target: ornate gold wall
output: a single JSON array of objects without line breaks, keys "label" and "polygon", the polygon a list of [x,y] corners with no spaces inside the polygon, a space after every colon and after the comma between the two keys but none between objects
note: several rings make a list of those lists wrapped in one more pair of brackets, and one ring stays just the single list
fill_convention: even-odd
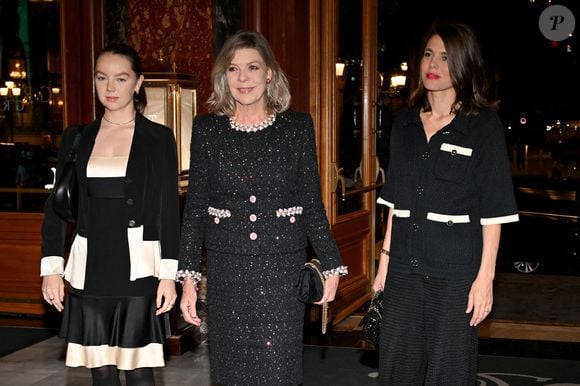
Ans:
[{"label": "ornate gold wall", "polygon": [[188,73],[194,73],[200,79],[200,87],[198,95],[198,111],[206,113],[205,102],[210,94],[210,75],[213,58],[212,50],[213,44],[213,23],[212,0],[150,0],[146,2],[139,0],[127,0],[127,30],[128,43],[132,45],[142,57],[146,71],[172,71]]}]

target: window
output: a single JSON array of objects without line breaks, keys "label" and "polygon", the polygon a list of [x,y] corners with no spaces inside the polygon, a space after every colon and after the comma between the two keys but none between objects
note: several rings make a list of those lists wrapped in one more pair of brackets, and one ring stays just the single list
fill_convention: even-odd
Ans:
[{"label": "window", "polygon": [[3,0],[0,4],[0,158],[2,166],[0,170],[0,211],[40,211],[47,192],[43,192],[45,185],[52,183],[53,175],[51,169],[56,162],[57,136],[62,132],[64,100],[61,73],[60,21],[59,1],[52,1]]}]

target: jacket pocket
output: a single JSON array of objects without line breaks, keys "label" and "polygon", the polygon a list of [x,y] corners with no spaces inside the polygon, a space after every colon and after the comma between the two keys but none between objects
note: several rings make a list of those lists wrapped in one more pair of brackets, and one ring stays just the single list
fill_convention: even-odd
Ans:
[{"label": "jacket pocket", "polygon": [[469,215],[452,215],[442,214],[431,212],[427,212],[427,219],[433,221],[437,222],[444,223],[449,226],[451,226],[456,223],[459,224],[471,223]]},{"label": "jacket pocket", "polygon": [[303,207],[299,206],[293,206],[295,207],[281,208],[277,209],[276,212],[276,217],[280,219],[287,219],[290,223],[294,224],[299,217],[297,216],[301,216],[303,211]]},{"label": "jacket pocket", "polygon": [[84,290],[87,256],[87,238],[80,236],[78,233],[73,240],[64,273],[65,279],[70,283],[73,288]]},{"label": "jacket pocket", "polygon": [[466,214],[445,214],[432,212],[428,212],[426,218],[426,239],[431,241],[429,251],[430,255],[435,258],[437,262],[446,266],[464,266],[472,261],[472,226],[470,216]]},{"label": "jacket pocket", "polygon": [[449,181],[458,182],[462,181],[465,177],[465,175],[472,158],[473,149],[448,143],[442,143],[440,149],[434,171],[436,178]]},{"label": "jacket pocket", "polygon": [[224,219],[230,218],[232,215],[229,209],[220,209],[209,206],[207,211],[208,211],[209,216],[213,217],[213,223],[218,224]]},{"label": "jacket pocket", "polygon": [[130,280],[133,281],[140,278],[151,276],[158,276],[161,257],[161,245],[159,240],[143,240],[144,229],[142,225],[141,227],[128,228],[128,238],[130,261]]}]

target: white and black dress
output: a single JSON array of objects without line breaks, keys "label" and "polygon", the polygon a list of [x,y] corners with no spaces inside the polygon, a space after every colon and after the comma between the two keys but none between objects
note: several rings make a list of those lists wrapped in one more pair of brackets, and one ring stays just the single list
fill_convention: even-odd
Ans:
[{"label": "white and black dress", "polygon": [[159,278],[152,276],[130,281],[130,260],[126,221],[124,217],[126,202],[124,183],[128,157],[99,157],[91,156],[87,168],[88,207],[90,220],[87,226],[91,236],[86,240],[87,256],[84,289],[71,288],[67,297],[60,334],[68,343],[66,365],[71,367],[84,366],[90,368],[113,365],[122,370],[130,370],[143,367],[158,367],[164,365],[163,343],[169,334],[168,314],[156,315],[156,294]]}]

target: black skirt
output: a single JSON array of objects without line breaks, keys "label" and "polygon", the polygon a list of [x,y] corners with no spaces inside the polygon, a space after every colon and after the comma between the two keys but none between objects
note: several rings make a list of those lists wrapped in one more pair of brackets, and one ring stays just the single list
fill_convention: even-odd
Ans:
[{"label": "black skirt", "polygon": [[79,294],[69,290],[65,305],[60,334],[68,343],[66,365],[72,367],[84,366],[90,368],[112,365],[124,370],[130,370],[143,367],[157,367],[164,366],[163,342],[170,335],[168,313],[156,316],[155,296],[95,296]]},{"label": "black skirt", "polygon": [[304,305],[297,300],[296,287],[299,272],[305,261],[306,251],[294,253],[270,255],[237,255],[208,251],[208,302],[210,362],[212,383],[228,385],[297,385],[302,383],[302,376]]}]

